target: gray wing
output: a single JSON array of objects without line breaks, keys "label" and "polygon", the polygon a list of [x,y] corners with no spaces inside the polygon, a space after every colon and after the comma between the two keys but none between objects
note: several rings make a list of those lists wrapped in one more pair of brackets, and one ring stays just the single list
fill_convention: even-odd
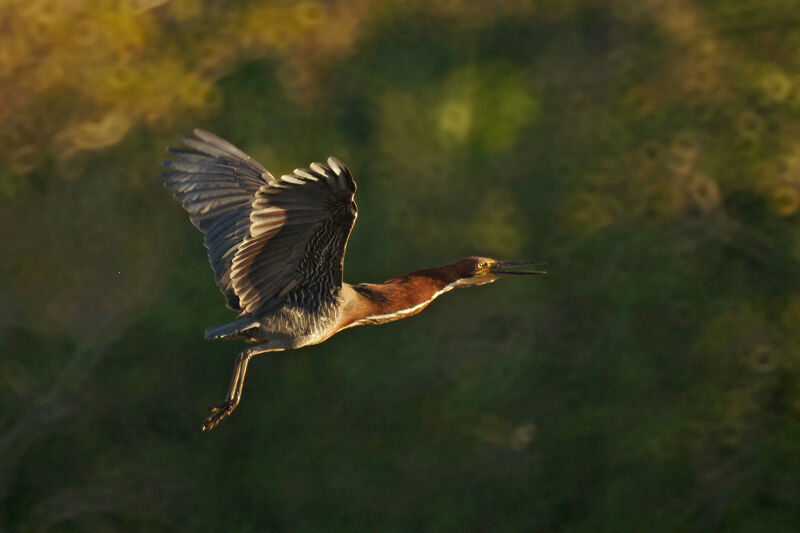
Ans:
[{"label": "gray wing", "polygon": [[349,171],[339,160],[330,157],[327,165],[312,162],[309,169],[297,169],[290,175],[283,176],[279,182],[272,182],[261,186],[255,196],[250,215],[250,226],[248,234],[235,253],[230,274],[232,285],[243,311],[254,314],[278,304],[288,295],[295,294],[297,300],[312,309],[316,302],[329,299],[341,288],[343,263],[346,245],[357,215],[357,209],[354,200],[356,185]]},{"label": "gray wing", "polygon": [[253,201],[261,188],[275,182],[274,177],[256,161],[228,142],[210,133],[196,129],[193,137],[183,137],[182,141],[190,150],[169,148],[169,152],[178,157],[163,163],[170,170],[162,174],[166,186],[182,204],[188,213],[193,224],[203,232],[205,244],[216,281],[226,299],[228,307],[238,311],[242,309],[231,278],[231,269],[236,251],[248,235]]}]

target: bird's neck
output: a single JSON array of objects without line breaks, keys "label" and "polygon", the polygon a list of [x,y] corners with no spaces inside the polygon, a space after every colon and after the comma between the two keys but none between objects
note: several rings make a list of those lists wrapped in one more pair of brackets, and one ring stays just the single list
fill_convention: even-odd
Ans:
[{"label": "bird's neck", "polygon": [[354,285],[344,284],[346,304],[342,319],[342,328],[361,325],[385,323],[417,314],[440,295],[455,287],[460,277],[447,266],[416,271],[380,284],[367,283]]}]

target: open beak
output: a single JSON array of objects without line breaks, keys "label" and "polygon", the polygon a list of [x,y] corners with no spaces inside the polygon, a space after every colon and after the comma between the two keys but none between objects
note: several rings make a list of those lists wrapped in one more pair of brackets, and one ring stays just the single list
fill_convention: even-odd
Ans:
[{"label": "open beak", "polygon": [[495,264],[492,270],[492,274],[505,275],[523,275],[546,274],[546,271],[534,270],[511,270],[515,267],[523,266],[540,265],[546,264],[546,262],[525,260],[514,260],[512,261],[500,261]]}]

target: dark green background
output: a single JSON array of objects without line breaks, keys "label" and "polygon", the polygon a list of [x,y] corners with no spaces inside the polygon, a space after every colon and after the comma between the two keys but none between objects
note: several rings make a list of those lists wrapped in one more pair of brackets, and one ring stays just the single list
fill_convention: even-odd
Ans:
[{"label": "dark green background", "polygon": [[[221,3],[192,0],[84,3],[6,1],[0,11],[9,21],[0,65],[0,531],[793,531],[800,527],[800,73],[800,7],[789,1],[624,0],[379,2]],[[200,236],[158,178],[165,147],[197,125],[230,139],[277,175],[336,154],[357,177],[360,213],[347,254],[345,280],[379,282],[411,270],[475,254],[548,260],[547,277],[507,279],[485,288],[453,291],[417,317],[387,325],[348,330],[319,346],[257,358],[250,367],[241,407],[212,433],[200,433],[201,420],[224,395],[239,342],[204,342],[203,328],[234,318],[214,284]]]}]

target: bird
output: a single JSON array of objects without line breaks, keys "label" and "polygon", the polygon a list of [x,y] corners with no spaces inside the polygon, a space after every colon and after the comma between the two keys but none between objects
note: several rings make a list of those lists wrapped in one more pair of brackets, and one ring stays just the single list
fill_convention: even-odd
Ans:
[{"label": "bird", "polygon": [[543,264],[538,261],[515,260],[505,261],[475,255],[439,266],[417,270],[381,283],[347,283],[342,280],[345,250],[358,213],[355,197],[356,184],[349,169],[337,158],[329,157],[326,164],[313,162],[278,179],[239,148],[210,132],[195,128],[192,136],[181,136],[182,148],[167,148],[172,157],[164,161],[163,183],[188,213],[192,223],[204,234],[204,242],[216,281],[230,309],[239,313],[236,320],[205,329],[206,339],[240,339],[252,344],[236,356],[232,379],[225,400],[212,408],[201,429],[211,430],[234,411],[240,402],[248,363],[256,355],[319,344],[340,331],[357,326],[381,324],[418,314],[435,299],[451,289],[489,284],[503,276],[545,274],[540,270],[521,270],[517,267]]}]

